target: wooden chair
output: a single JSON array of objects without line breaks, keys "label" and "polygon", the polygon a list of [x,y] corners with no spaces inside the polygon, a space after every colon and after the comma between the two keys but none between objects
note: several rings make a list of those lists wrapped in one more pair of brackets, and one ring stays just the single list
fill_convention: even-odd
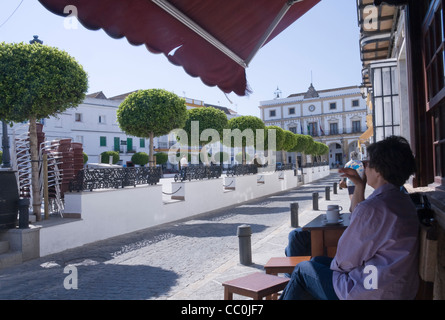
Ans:
[{"label": "wooden chair", "polygon": [[294,256],[292,257],[274,257],[269,260],[264,267],[266,274],[278,275],[280,273],[287,273],[291,274],[297,264],[301,262],[310,260],[312,256]]},{"label": "wooden chair", "polygon": [[299,256],[297,257],[274,257],[269,260],[264,267],[265,269],[265,273],[258,272],[232,280],[223,283],[224,289],[224,300],[233,300],[233,293],[253,298],[256,300],[261,300],[265,297],[270,300],[274,300],[277,299],[277,293],[283,290],[289,281],[289,278],[279,277],[278,273],[291,273],[297,264],[301,262],[310,260],[311,256]]},{"label": "wooden chair", "polygon": [[260,272],[259,272],[221,283],[224,287],[224,300],[233,300],[233,293],[253,298],[255,300],[261,300],[265,297],[271,300],[271,295],[284,289],[289,281],[288,278],[281,277]]}]

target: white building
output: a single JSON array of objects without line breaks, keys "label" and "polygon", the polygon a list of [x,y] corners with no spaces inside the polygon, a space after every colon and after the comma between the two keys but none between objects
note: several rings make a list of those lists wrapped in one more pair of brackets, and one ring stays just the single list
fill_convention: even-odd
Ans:
[{"label": "white building", "polygon": [[[314,140],[319,141],[329,146],[329,164],[332,168],[337,165],[344,165],[349,159],[349,153],[359,149],[359,138],[367,129],[367,121],[368,108],[358,86],[353,86],[317,91],[311,84],[307,92],[292,94],[286,98],[279,98],[260,102],[261,118],[267,126],[275,125],[295,133],[313,136]],[[295,163],[295,153],[287,153],[287,162]]]},{"label": "white building", "polygon": [[[82,143],[84,152],[88,155],[88,163],[96,163],[100,162],[100,154],[105,151],[119,151],[120,155],[120,164],[124,165],[131,160],[132,155],[136,152],[142,152],[149,153],[149,139],[140,138],[128,135],[119,128],[116,112],[120,104],[130,93],[108,98],[102,92],[98,92],[87,95],[84,101],[76,108],[69,109],[55,117],[44,118],[40,122],[44,125],[43,130],[46,141],[70,138],[74,142],[78,142]],[[235,112],[225,107],[209,105],[200,100],[185,98],[187,109],[199,107],[215,107],[225,112],[229,119],[237,115]],[[167,152],[170,146],[176,142],[174,134],[159,137],[154,139],[155,152]],[[14,124],[14,127],[8,129],[10,140],[14,133],[21,134],[28,131],[28,124]]]}]

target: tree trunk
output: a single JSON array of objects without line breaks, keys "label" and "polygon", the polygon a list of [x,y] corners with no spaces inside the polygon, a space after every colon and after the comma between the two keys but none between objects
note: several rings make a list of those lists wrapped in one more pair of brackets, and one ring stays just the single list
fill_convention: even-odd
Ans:
[{"label": "tree trunk", "polygon": [[155,166],[154,161],[154,150],[153,146],[154,142],[154,133],[152,132],[150,132],[149,141],[150,146],[149,157],[149,167],[153,167]]},{"label": "tree trunk", "polygon": [[245,148],[247,147],[242,147],[242,163],[243,165],[246,164],[246,152]]},{"label": "tree trunk", "polygon": [[29,132],[30,145],[31,163],[31,179],[32,201],[33,213],[36,217],[36,221],[41,221],[41,200],[40,196],[39,175],[39,156],[37,136],[36,129],[36,117],[30,117]]},{"label": "tree trunk", "polygon": [[200,152],[203,158],[203,163],[207,166],[209,166],[210,165],[208,156],[207,145],[203,145],[201,146],[201,150]]},{"label": "tree trunk", "polygon": [[282,161],[283,164],[287,164],[286,153],[285,155],[285,150],[282,149],[281,151]]}]

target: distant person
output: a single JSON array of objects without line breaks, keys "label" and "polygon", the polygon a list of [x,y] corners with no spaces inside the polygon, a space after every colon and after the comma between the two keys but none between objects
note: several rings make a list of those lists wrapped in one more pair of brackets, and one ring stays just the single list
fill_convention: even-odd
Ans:
[{"label": "distant person", "polygon": [[186,168],[188,165],[188,161],[186,156],[184,155],[181,159],[180,161],[181,169]]},{"label": "distant person", "polygon": [[[361,178],[363,179],[364,173],[364,167],[362,162],[359,158],[359,156],[358,152],[354,151],[350,153],[350,161],[349,161],[345,164],[344,168],[351,168],[355,170],[356,170],[360,177]],[[354,182],[350,180],[352,179],[346,178],[345,177],[349,196],[350,200],[352,200],[352,198],[354,191],[355,187]]]},{"label": "distant person", "polygon": [[[339,169],[340,173],[355,183],[355,190],[352,200],[350,224],[345,230],[339,240],[335,257],[314,257],[310,260],[299,263],[295,268],[287,285],[279,299],[285,300],[308,299],[321,299],[326,300],[349,299],[413,300],[417,294],[419,281],[418,268],[418,244],[419,223],[416,208],[409,195],[402,191],[402,187],[406,181],[415,171],[415,161],[408,142],[403,137],[391,136],[368,146],[369,161],[365,162],[365,174],[363,178],[352,168]],[[366,184],[374,188],[374,192],[365,200],[364,196]]]}]

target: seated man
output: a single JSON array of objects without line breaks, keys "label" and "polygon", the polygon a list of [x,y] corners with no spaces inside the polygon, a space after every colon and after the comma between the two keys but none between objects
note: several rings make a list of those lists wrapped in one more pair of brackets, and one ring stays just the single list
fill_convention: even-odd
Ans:
[{"label": "seated man", "polygon": [[[415,161],[408,143],[404,138],[392,136],[368,146],[369,161],[365,162],[365,176],[362,180],[357,172],[351,168],[339,169],[342,175],[352,180],[356,186],[351,205],[352,213],[349,227],[345,230],[338,243],[336,256],[332,259],[327,257],[315,257],[310,261],[302,262],[295,267],[290,280],[279,299],[414,299],[418,288],[418,232],[419,224],[415,207],[408,194],[401,192],[401,187],[415,170]],[[364,194],[366,183],[376,190],[365,200]]]}]

